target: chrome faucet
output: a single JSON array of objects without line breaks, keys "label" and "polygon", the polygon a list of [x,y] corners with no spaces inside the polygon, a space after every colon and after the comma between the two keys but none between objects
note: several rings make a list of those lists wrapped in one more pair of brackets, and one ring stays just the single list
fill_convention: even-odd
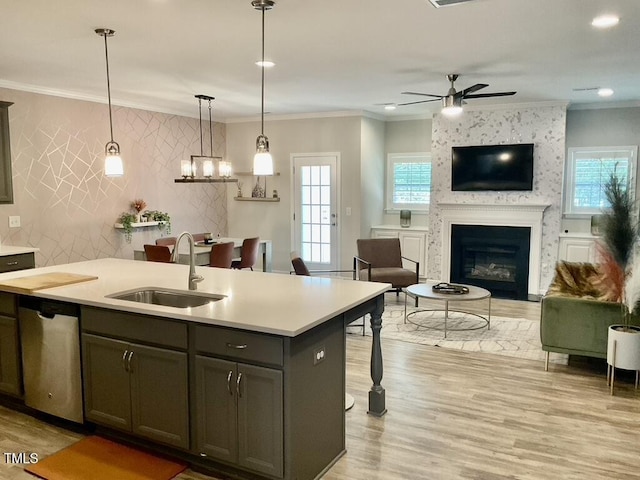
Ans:
[{"label": "chrome faucet", "polygon": [[195,242],[193,237],[190,233],[185,231],[179,235],[176,241],[172,255],[170,260],[174,263],[177,263],[179,256],[178,250],[181,239],[186,236],[188,238],[189,246],[189,265],[188,290],[197,290],[197,284],[205,279],[202,276],[195,273],[195,254],[194,250]]}]

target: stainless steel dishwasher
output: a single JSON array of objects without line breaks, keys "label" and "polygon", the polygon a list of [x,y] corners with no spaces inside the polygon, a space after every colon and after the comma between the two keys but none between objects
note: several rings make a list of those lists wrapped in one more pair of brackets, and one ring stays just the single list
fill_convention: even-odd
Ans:
[{"label": "stainless steel dishwasher", "polygon": [[82,390],[80,355],[80,344],[78,318],[78,307],[74,305],[32,297],[20,297],[19,308],[19,318],[22,354],[23,375],[25,404],[35,409],[79,423],[83,423]]}]

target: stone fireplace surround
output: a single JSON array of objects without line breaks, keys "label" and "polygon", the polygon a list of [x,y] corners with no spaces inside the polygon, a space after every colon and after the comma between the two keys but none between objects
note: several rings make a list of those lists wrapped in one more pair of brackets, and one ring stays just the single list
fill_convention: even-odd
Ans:
[{"label": "stone fireplace surround", "polygon": [[449,282],[451,271],[451,232],[453,224],[469,225],[529,227],[531,232],[530,241],[528,292],[530,298],[538,298],[541,275],[542,237],[543,213],[551,205],[545,204],[505,204],[501,205],[491,204],[473,204],[437,203],[441,213],[442,225],[441,231],[442,235],[441,244],[442,248],[441,265],[442,279]]}]

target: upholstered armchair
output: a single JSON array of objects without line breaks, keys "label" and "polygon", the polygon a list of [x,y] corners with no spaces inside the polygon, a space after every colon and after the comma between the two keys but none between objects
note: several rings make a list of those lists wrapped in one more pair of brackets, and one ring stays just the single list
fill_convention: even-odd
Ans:
[{"label": "upholstered armchair", "polygon": [[[419,283],[419,262],[402,256],[399,238],[377,238],[375,239],[357,239],[357,246],[358,255],[354,259],[354,269],[358,274],[359,280],[389,283],[393,286],[390,291],[395,291],[397,295],[405,287]],[[415,264],[415,270],[403,268],[403,259]]]}]

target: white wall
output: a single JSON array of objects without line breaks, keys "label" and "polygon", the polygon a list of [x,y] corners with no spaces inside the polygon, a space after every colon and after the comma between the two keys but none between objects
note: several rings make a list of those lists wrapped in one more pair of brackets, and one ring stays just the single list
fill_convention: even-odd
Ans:
[{"label": "white wall", "polygon": [[[340,250],[341,268],[351,268],[356,242],[360,232],[361,205],[362,199],[360,187],[361,135],[361,116],[356,116],[284,120],[266,119],[265,134],[269,139],[275,168],[282,175],[267,179],[267,195],[274,188],[278,189],[281,201],[277,203],[241,202],[232,200],[236,190],[230,184],[227,195],[229,214],[229,235],[235,237],[259,236],[273,241],[273,268],[277,271],[290,271],[292,201],[291,196],[292,179],[291,172],[291,154],[339,152],[341,157],[340,172],[341,183],[340,200],[341,211],[338,218],[344,219],[340,226],[341,232]],[[260,131],[260,122],[227,123],[227,157],[233,163],[234,171],[251,171],[256,138]],[[250,196],[255,177],[244,177],[244,196]],[[352,210],[352,217],[346,217],[345,210],[349,206]]]}]

